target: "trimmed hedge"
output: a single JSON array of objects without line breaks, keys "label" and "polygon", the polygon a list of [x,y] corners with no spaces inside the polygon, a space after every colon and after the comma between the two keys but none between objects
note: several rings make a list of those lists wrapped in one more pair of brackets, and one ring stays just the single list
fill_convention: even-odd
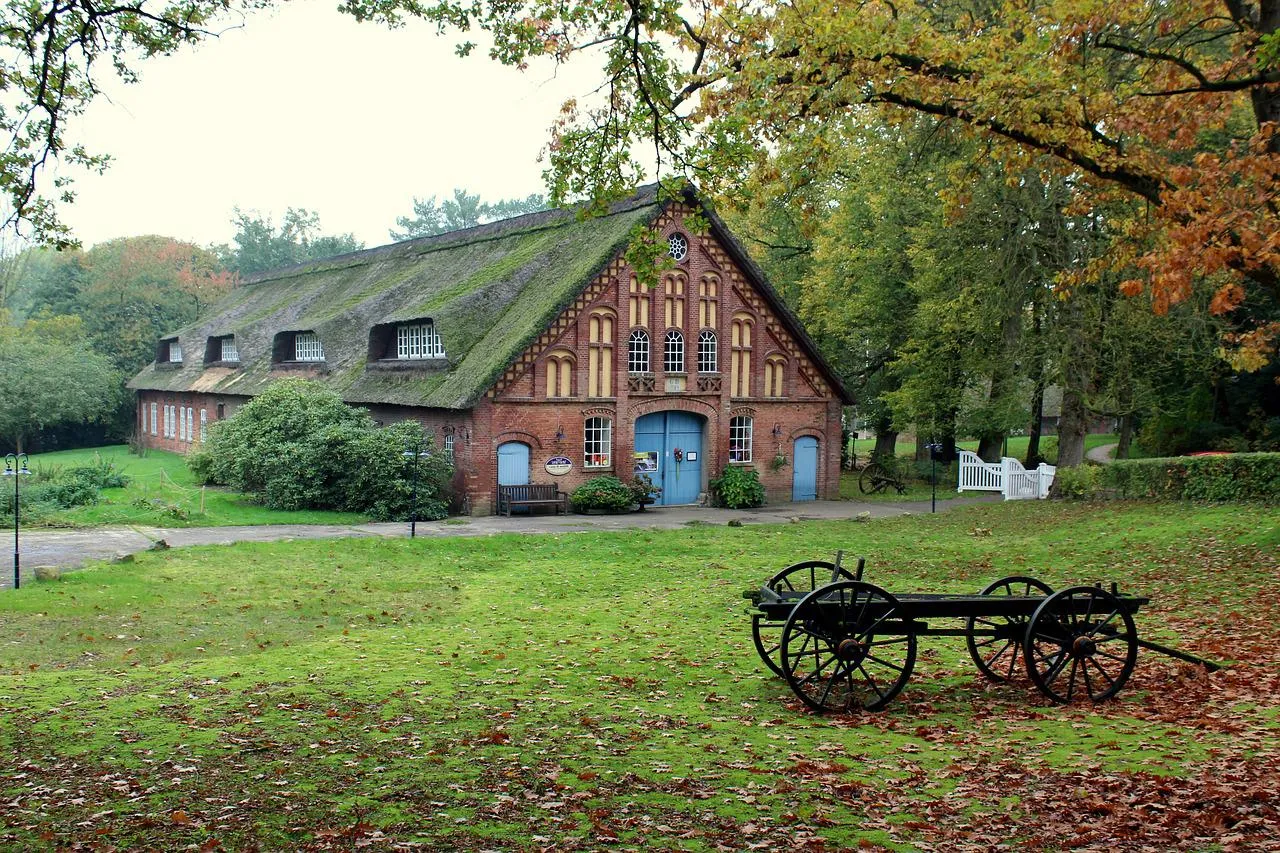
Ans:
[{"label": "trimmed hedge", "polygon": [[1062,497],[1083,499],[1098,498],[1185,500],[1215,501],[1280,500],[1280,453],[1239,453],[1220,456],[1174,457],[1116,461],[1106,466],[1084,466],[1057,470],[1054,487],[1055,494]]}]

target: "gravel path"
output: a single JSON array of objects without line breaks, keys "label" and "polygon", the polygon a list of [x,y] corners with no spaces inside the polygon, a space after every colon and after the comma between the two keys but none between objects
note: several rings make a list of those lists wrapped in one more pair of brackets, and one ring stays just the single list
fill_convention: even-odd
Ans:
[{"label": "gravel path", "polygon": [[1090,461],[1102,464],[1110,464],[1114,459],[1114,454],[1120,445],[1113,443],[1092,448],[1086,452],[1086,458]]},{"label": "gravel path", "polygon": [[[620,515],[545,515],[518,517],[493,516],[418,522],[416,532],[419,537],[482,536],[509,533],[556,533],[643,528],[676,529],[693,523],[723,525],[735,520],[745,524],[778,524],[801,520],[852,519],[865,513],[871,517],[890,517],[930,511],[930,502],[872,503],[841,501],[818,501],[771,506],[752,510],[732,510],[696,507],[650,507],[647,511]],[[154,547],[229,544],[236,542],[357,537],[407,537],[410,525],[401,522],[354,525],[287,525],[186,528],[104,528],[70,531],[21,531],[20,552],[23,582],[33,581],[35,568],[42,565],[71,570],[93,561],[119,559]],[[939,512],[955,506],[999,500],[998,496],[978,496],[938,501]],[[0,565],[0,589],[12,586],[12,563],[5,559]]]}]

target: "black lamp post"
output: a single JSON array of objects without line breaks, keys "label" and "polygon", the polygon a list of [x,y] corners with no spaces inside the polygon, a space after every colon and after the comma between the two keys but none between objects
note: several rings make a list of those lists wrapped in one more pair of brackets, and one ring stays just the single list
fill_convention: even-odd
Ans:
[{"label": "black lamp post", "polygon": [[20,495],[19,484],[20,476],[27,475],[31,473],[28,467],[28,457],[26,453],[10,453],[5,455],[5,465],[4,476],[13,477],[14,485],[14,551],[13,556],[14,588],[18,589],[20,585],[20,561],[19,538],[20,512]]},{"label": "black lamp post", "polygon": [[927,446],[930,454],[931,466],[931,513],[936,513],[936,485],[937,481],[936,472],[936,458],[938,451],[942,450],[942,445],[938,443],[929,443]]},{"label": "black lamp post", "polygon": [[416,538],[417,505],[418,476],[419,468],[418,460],[421,456],[425,455],[422,450],[422,438],[406,442],[405,449],[403,456],[407,458],[412,458],[411,515],[410,538]]}]

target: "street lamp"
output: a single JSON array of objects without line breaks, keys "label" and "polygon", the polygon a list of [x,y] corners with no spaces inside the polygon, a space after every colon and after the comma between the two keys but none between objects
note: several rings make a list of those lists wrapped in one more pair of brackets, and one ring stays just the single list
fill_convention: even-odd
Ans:
[{"label": "street lamp", "polygon": [[19,480],[21,475],[27,475],[31,473],[28,467],[28,457],[26,453],[10,453],[5,455],[5,469],[2,476],[13,477],[14,485],[14,552],[13,557],[14,587],[16,591],[20,586],[20,556],[19,545],[20,503]]},{"label": "street lamp", "polygon": [[422,451],[423,440],[420,438],[406,442],[403,455],[406,459],[413,458],[411,500],[411,520],[410,535],[411,539],[416,537],[418,473],[419,469],[418,460],[427,454]]},{"label": "street lamp", "polygon": [[929,449],[931,464],[931,513],[936,513],[936,487],[937,483],[936,470],[936,457],[938,452],[942,449],[943,445],[938,443],[930,443],[925,446]]}]

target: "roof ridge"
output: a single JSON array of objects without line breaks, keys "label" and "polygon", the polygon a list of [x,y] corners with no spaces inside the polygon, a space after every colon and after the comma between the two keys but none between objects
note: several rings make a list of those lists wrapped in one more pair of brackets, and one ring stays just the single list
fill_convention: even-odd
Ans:
[{"label": "roof ridge", "polygon": [[[285,279],[324,268],[335,270],[352,268],[389,257],[419,256],[461,245],[480,244],[522,233],[530,233],[562,226],[571,219],[576,219],[588,203],[538,211],[439,234],[420,237],[256,273],[243,279],[242,285],[257,285]],[[620,215],[658,202],[658,183],[652,183],[640,187],[628,197],[612,203],[602,217]]]}]

